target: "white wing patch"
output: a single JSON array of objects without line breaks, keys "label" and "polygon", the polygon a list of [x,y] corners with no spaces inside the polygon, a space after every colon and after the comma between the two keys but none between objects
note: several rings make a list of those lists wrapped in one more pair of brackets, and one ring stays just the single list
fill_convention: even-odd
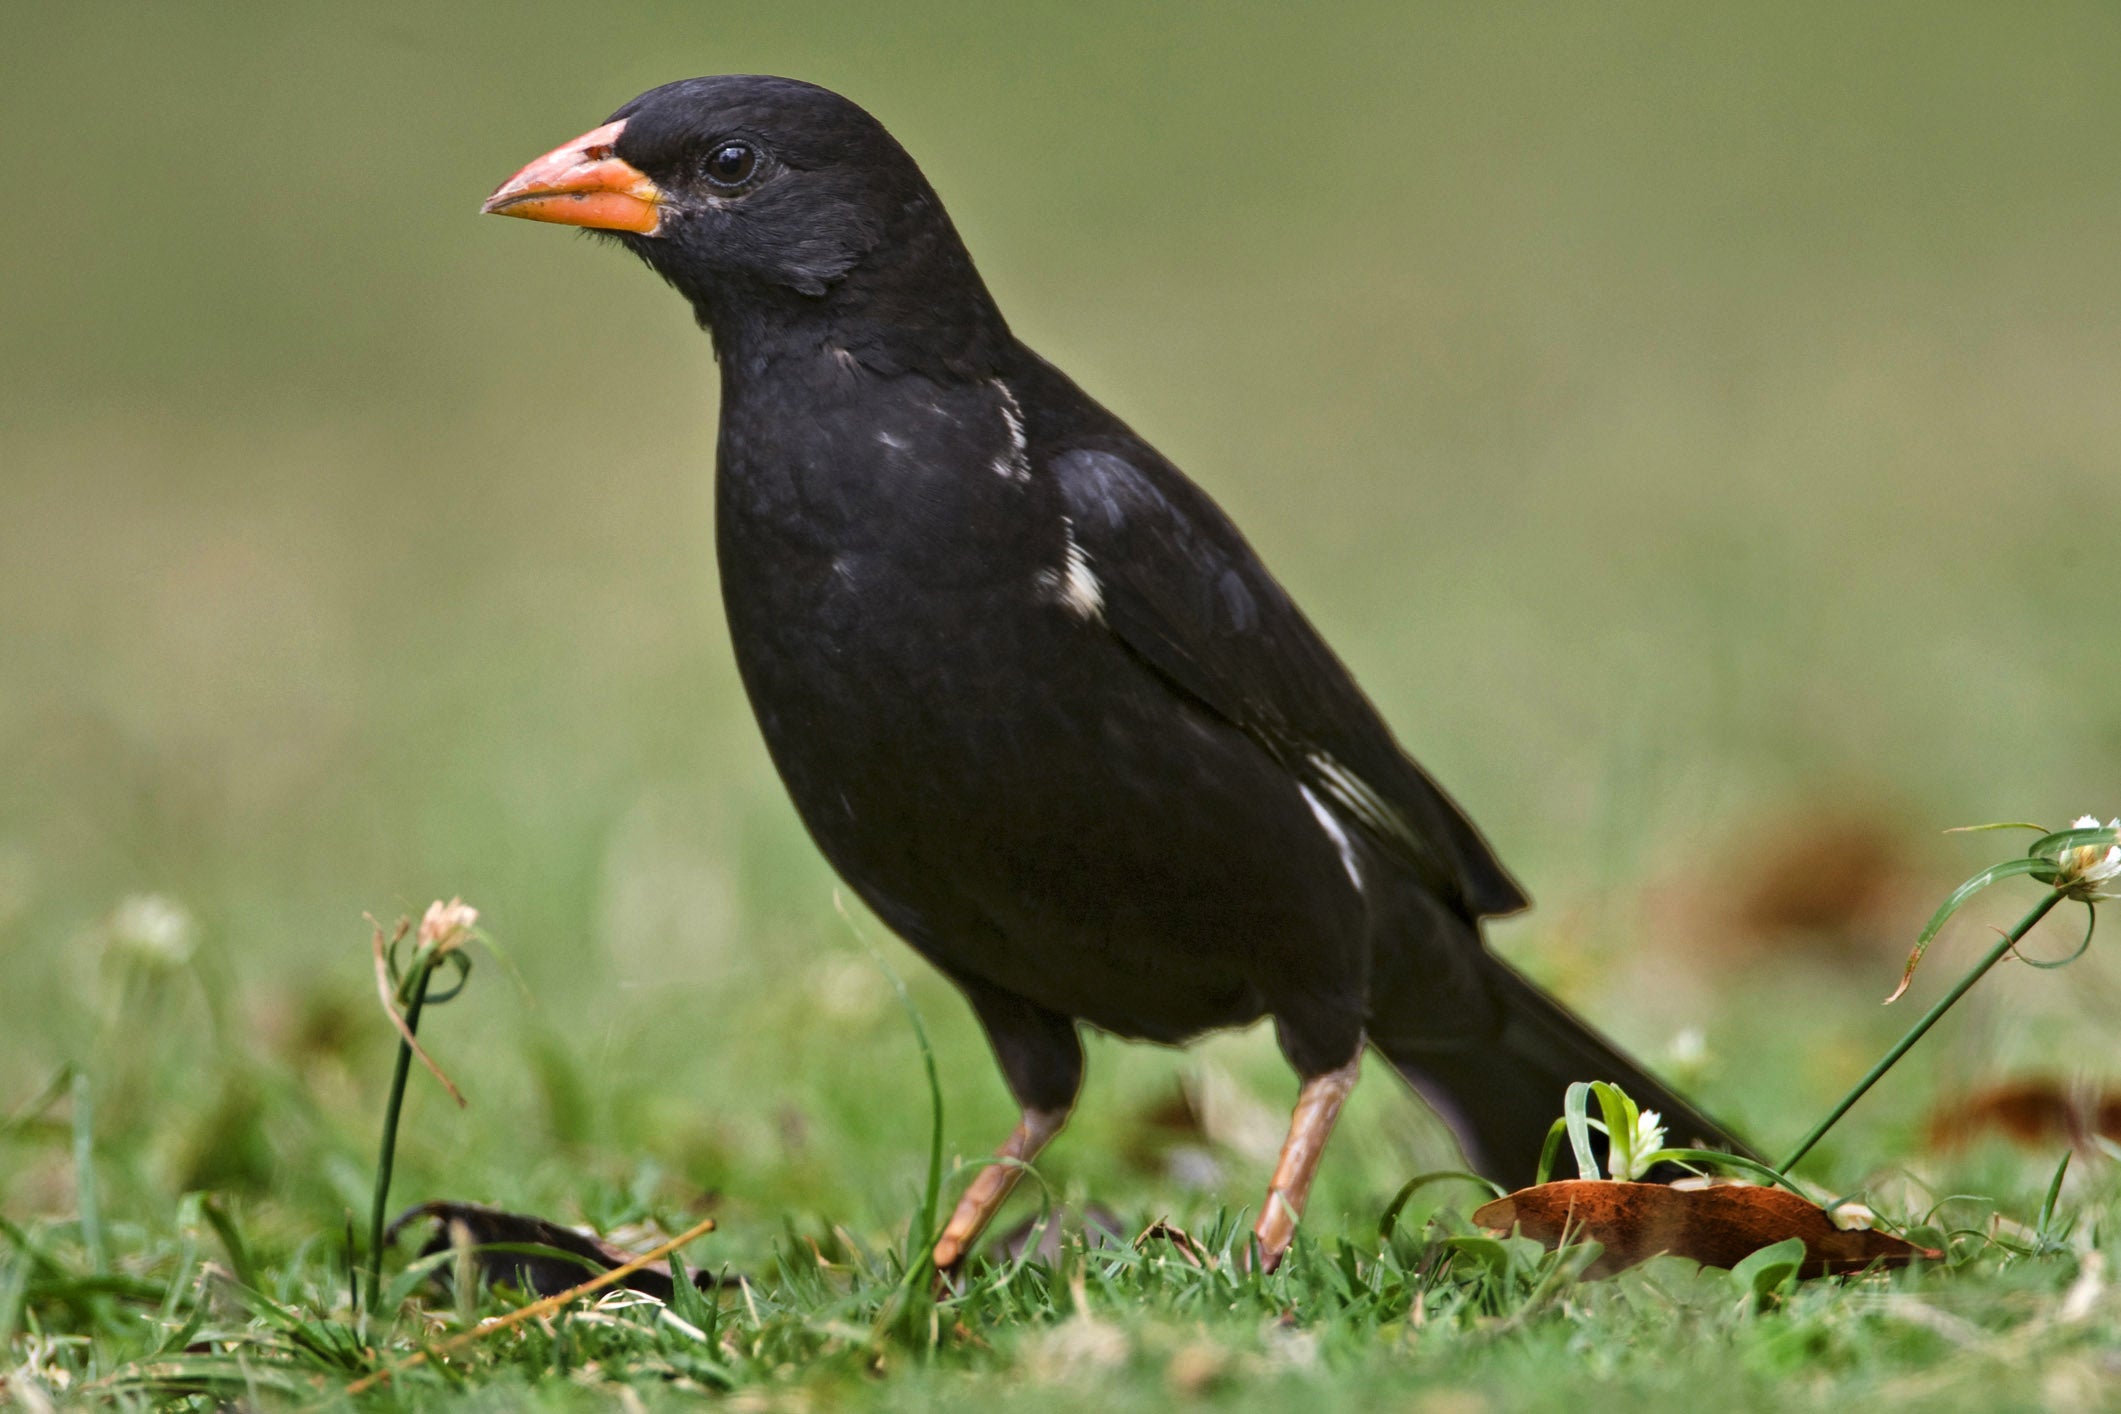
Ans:
[{"label": "white wing patch", "polygon": [[1307,756],[1307,762],[1317,773],[1319,781],[1333,801],[1375,832],[1419,847],[1419,842],[1404,817],[1365,781],[1329,755],[1315,751]]},{"label": "white wing patch", "polygon": [[1299,790],[1323,830],[1336,847],[1344,869],[1359,894],[1363,888],[1363,882],[1353,841],[1345,828],[1329,807],[1307,785],[1299,783]]},{"label": "white wing patch", "polygon": [[1074,537],[1072,517],[1062,516],[1064,542],[1063,564],[1058,568],[1040,571],[1039,580],[1061,605],[1086,622],[1102,619],[1103,599],[1102,587],[1091,567],[1087,556]]},{"label": "white wing patch", "polygon": [[1007,455],[995,458],[990,467],[996,474],[1010,480],[1025,481],[1030,480],[1030,468],[1027,455],[1027,446],[1020,405],[1012,392],[1000,378],[991,380],[992,385],[1002,398],[1000,411],[1009,435],[1010,449]]}]

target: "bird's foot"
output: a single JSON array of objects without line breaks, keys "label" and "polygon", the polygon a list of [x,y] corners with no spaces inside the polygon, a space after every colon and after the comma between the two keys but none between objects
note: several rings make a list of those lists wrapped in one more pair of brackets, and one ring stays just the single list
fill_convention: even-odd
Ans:
[{"label": "bird's foot", "polygon": [[1277,1269],[1291,1244],[1300,1221],[1300,1210],[1295,1201],[1279,1187],[1270,1188],[1262,1207],[1262,1213],[1254,1229],[1252,1241],[1247,1244],[1240,1260],[1241,1270],[1270,1274]]},{"label": "bird's foot", "polygon": [[1280,1158],[1246,1254],[1263,1274],[1276,1270],[1292,1242],[1323,1150],[1345,1101],[1359,1077],[1361,1053],[1359,1048],[1354,1059],[1341,1068],[1304,1080]]}]

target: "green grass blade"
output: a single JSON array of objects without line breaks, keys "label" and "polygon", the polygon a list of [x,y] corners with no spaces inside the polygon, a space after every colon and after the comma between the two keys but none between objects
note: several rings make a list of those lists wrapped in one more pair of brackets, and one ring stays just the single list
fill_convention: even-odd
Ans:
[{"label": "green grass blade", "polygon": [[91,1271],[97,1274],[105,1273],[108,1267],[94,1167],[92,1088],[88,1074],[75,1072],[72,1082],[72,1118],[77,1210],[84,1248]]},{"label": "green grass blade", "polygon": [[2065,1176],[2072,1156],[2072,1150],[2065,1148],[2049,1183],[2035,1225],[2035,1230],[2044,1242],[2048,1238]]},{"label": "green grass blade", "polygon": [[1598,1102],[1609,1143],[1607,1168],[1609,1177],[1616,1180],[1627,1178],[1634,1170],[1632,1150],[1639,1112],[1636,1103],[1618,1087],[1608,1082],[1594,1081],[1591,1085],[1593,1095]]},{"label": "green grass blade", "polygon": [[33,1259],[28,1251],[18,1249],[0,1268],[0,1351],[7,1350],[15,1335],[22,1313]]},{"label": "green grass blade", "polygon": [[1387,1242],[1392,1237],[1403,1209],[1416,1192],[1432,1184],[1448,1181],[1465,1181],[1487,1188],[1495,1198],[1505,1196],[1507,1191],[1503,1186],[1478,1174],[1463,1170],[1445,1170],[1425,1173],[1408,1180],[1395,1194],[1380,1217],[1378,1231],[1380,1242]]},{"label": "green grass blade", "polygon": [[1886,999],[1888,1005],[1905,993],[1929,946],[1953,915],[1976,894],[2005,878],[2053,870],[2053,861],[2028,857],[2007,861],[1984,869],[1958,886],[1934,914],[1919,936],[1910,954],[1898,985]]},{"label": "green grass blade", "polygon": [[61,1096],[67,1094],[75,1079],[76,1072],[71,1063],[60,1065],[45,1086],[33,1097],[0,1122],[0,1139],[5,1139],[34,1125]]},{"label": "green grass blade", "polygon": [[256,1271],[248,1247],[233,1219],[210,1195],[202,1204],[202,1212],[221,1240],[233,1273],[239,1282],[245,1286],[254,1288],[258,1285]]},{"label": "green grass blade", "polygon": [[673,1291],[669,1306],[673,1315],[701,1332],[709,1347],[713,1347],[719,1302],[705,1293],[696,1285],[679,1252],[672,1251],[667,1258],[673,1282]]},{"label": "green grass blade", "polygon": [[1568,1133],[1568,1125],[1565,1117],[1557,1118],[1549,1128],[1535,1172],[1534,1186],[1549,1182],[1561,1145]]},{"label": "green grass blade", "polygon": [[1580,1178],[1593,1181],[1602,1177],[1589,1137],[1588,1107],[1591,1095],[1590,1084],[1583,1082],[1572,1082],[1565,1092],[1564,1119]]},{"label": "green grass blade", "polygon": [[1730,1272],[1731,1280],[1757,1302],[1766,1302],[1786,1292],[1794,1283],[1802,1267],[1806,1254],[1806,1243],[1801,1237],[1791,1237],[1757,1250],[1740,1261]]},{"label": "green grass blade", "polygon": [[163,1325],[175,1321],[179,1305],[191,1282],[193,1269],[197,1258],[198,1235],[203,1196],[196,1192],[184,1194],[178,1205],[175,1224],[179,1237],[179,1253],[157,1317]]},{"label": "green grass blade", "polygon": [[933,1048],[922,1017],[901,977],[872,948],[871,955],[888,980],[913,1032],[922,1062],[930,1103],[931,1128],[928,1164],[919,1219],[914,1232],[920,1249],[908,1253],[907,1263],[909,1270],[925,1261],[937,1235],[944,1162],[944,1105]]},{"label": "green grass blade", "polygon": [[2087,905],[2086,931],[2083,938],[2075,950],[2063,957],[2049,960],[2036,959],[2025,955],[2022,951],[2017,954],[2018,960],[2032,967],[2042,970],[2053,970],[2068,966],[2083,957],[2088,950],[2093,938],[2097,914],[2096,908]]},{"label": "green grass blade", "polygon": [[2048,834],[2037,840],[2027,849],[2028,856],[2051,861],[2066,850],[2089,847],[2104,847],[2121,843],[2121,833],[2109,826],[2095,826],[2069,829]]}]

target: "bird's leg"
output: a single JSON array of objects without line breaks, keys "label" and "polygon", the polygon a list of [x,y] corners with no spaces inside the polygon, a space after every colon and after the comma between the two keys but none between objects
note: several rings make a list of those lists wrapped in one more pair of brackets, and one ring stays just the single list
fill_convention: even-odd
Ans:
[{"label": "bird's leg", "polygon": [[1026,1108],[1012,1134],[996,1151],[996,1161],[981,1168],[963,1194],[933,1251],[933,1263],[939,1272],[949,1272],[964,1258],[970,1247],[1006,1199],[1021,1175],[1021,1165],[1029,1163],[1062,1128],[1068,1117],[1068,1109],[1045,1110]]},{"label": "bird's leg", "polygon": [[1361,1050],[1344,1066],[1303,1081],[1290,1127],[1254,1232],[1262,1271],[1275,1270],[1291,1243],[1321,1157],[1341,1109],[1358,1078]]}]

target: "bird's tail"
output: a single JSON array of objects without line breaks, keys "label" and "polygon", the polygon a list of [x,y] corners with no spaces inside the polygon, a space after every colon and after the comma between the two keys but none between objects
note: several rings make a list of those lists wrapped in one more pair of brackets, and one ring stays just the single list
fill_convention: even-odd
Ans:
[{"label": "bird's tail", "polygon": [[1475,1171],[1514,1188],[1532,1183],[1552,1123],[1562,1115],[1566,1088],[1573,1082],[1602,1080],[1618,1085],[1644,1109],[1659,1112],[1672,1147],[1712,1147],[1756,1158],[1745,1144],[1647,1071],[1548,994],[1491,955],[1484,955],[1485,981],[1499,1013],[1500,1030],[1477,1045],[1437,1047],[1373,1037],[1388,1060],[1452,1127]]}]

